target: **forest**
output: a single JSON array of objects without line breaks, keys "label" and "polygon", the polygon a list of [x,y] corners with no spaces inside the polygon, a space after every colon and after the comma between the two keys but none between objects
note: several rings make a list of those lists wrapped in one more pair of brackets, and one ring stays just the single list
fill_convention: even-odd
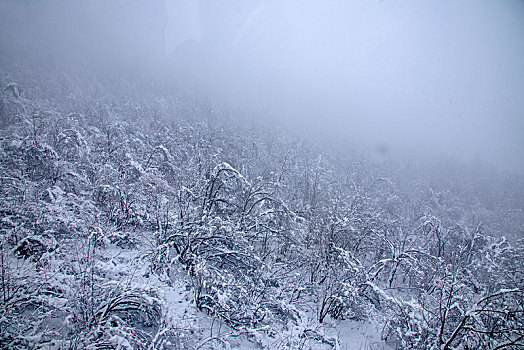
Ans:
[{"label": "forest", "polygon": [[[169,349],[242,348],[301,349],[519,349],[524,345],[523,177],[472,162],[464,164],[446,158],[381,160],[341,139],[310,138],[253,116],[241,115],[209,98],[197,98],[171,91],[149,80],[134,85],[90,75],[76,76],[46,68],[20,66],[2,75],[0,83],[1,179],[0,342],[2,349]],[[374,325],[375,338],[357,342],[343,322]]]}]

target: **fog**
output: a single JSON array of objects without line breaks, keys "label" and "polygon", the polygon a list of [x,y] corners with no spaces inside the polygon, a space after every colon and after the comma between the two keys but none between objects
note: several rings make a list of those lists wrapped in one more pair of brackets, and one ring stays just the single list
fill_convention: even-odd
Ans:
[{"label": "fog", "polygon": [[167,79],[177,88],[224,103],[244,111],[256,111],[261,117],[268,116],[293,129],[345,137],[365,147],[385,149],[392,154],[431,153],[452,156],[464,161],[477,160],[524,174],[524,2],[515,0],[495,1],[482,0],[438,1],[399,0],[377,1],[307,0],[199,1],[179,0],[149,1],[141,0],[123,1],[81,0],[12,1],[2,0],[0,4],[0,53],[5,61],[23,58],[44,59],[80,67],[95,67],[105,72],[124,69],[128,72],[144,71]]}]

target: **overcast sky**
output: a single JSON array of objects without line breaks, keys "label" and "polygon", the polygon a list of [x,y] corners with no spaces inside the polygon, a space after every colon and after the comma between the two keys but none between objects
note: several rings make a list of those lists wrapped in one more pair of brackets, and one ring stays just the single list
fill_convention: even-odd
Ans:
[{"label": "overcast sky", "polygon": [[477,158],[500,167],[524,172],[524,0],[325,0],[321,1],[303,0],[117,0],[109,2],[101,0],[63,0],[29,1],[0,0],[1,49],[5,54],[9,47],[65,53],[81,52],[74,57],[88,57],[92,62],[162,65],[177,84],[197,89],[235,105],[259,108],[293,126],[302,125],[348,136],[367,146],[387,144],[392,152],[433,150],[466,159]]},{"label": "overcast sky", "polygon": [[524,171],[524,1],[457,0],[321,1],[183,1],[167,0],[168,20],[166,38],[166,53],[174,52],[188,40],[200,43],[205,47],[200,51],[206,59],[198,63],[205,66],[203,76],[194,75],[216,88],[233,90],[233,96],[264,104],[285,118],[304,120],[316,127],[330,126],[364,142],[390,145],[391,149],[431,149],[469,159],[474,157],[505,167]]}]

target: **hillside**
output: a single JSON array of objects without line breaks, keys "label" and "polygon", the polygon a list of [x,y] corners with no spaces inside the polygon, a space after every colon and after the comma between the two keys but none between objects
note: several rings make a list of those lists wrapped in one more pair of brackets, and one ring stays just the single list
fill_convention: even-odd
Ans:
[{"label": "hillside", "polygon": [[207,98],[194,98],[149,82],[137,84],[35,69],[4,71],[0,78],[0,205],[1,219],[0,342],[2,349],[199,349],[211,348],[324,349],[517,349],[524,346],[523,179],[516,175],[499,173],[481,164],[462,164],[449,160],[429,158],[378,160],[342,139],[311,139],[261,119],[245,116]]}]

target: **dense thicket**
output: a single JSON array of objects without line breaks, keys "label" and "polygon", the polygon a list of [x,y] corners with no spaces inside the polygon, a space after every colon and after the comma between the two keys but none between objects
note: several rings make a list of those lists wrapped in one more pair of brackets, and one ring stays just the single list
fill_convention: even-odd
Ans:
[{"label": "dense thicket", "polygon": [[[195,307],[226,324],[234,331],[250,335],[250,341],[267,346],[256,334],[277,340],[281,331],[300,324],[311,309],[317,326],[327,319],[384,320],[383,337],[400,348],[518,348],[524,344],[523,205],[522,178],[499,174],[477,163],[466,166],[436,159],[407,159],[378,163],[342,141],[312,141],[254,119],[239,117],[209,100],[162,92],[162,89],[149,84],[150,89],[35,71],[16,75],[16,80],[4,74],[0,82],[0,201],[1,222],[0,343],[3,349],[54,346],[58,348],[188,348],[197,345],[165,317],[165,303],[154,291],[119,279],[116,264],[103,256],[110,246],[139,252],[139,263],[148,268],[145,277],[157,276],[167,282],[182,268],[190,282]],[[337,340],[304,328],[273,347],[337,347]],[[109,261],[116,265],[114,273],[107,273]],[[227,346],[215,340],[209,347]]]}]

